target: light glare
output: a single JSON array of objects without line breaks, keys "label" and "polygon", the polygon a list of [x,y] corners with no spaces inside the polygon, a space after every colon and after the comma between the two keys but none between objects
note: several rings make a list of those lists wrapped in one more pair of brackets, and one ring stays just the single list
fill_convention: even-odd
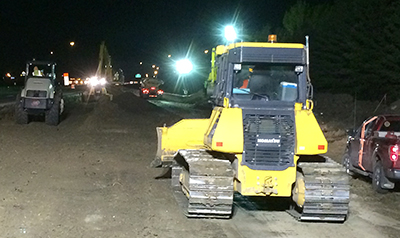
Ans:
[{"label": "light glare", "polygon": [[190,60],[186,59],[182,59],[182,60],[177,61],[176,66],[177,69],[180,74],[186,74],[192,71],[193,67],[192,62],[191,64]]},{"label": "light glare", "polygon": [[231,25],[225,27],[225,37],[227,41],[232,42],[236,39],[237,35],[236,36],[236,32],[233,26]]}]

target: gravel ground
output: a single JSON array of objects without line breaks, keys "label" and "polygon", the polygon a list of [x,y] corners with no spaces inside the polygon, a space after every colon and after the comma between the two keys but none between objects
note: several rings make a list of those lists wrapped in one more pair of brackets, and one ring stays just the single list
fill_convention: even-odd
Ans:
[{"label": "gravel ground", "polygon": [[[39,117],[27,125],[15,125],[12,108],[2,107],[0,111],[0,237],[184,237],[308,237],[398,237],[400,226],[400,196],[398,192],[381,195],[374,193],[371,188],[370,181],[362,179],[351,179],[352,189],[349,218],[344,224],[302,223],[296,221],[282,209],[279,203],[267,199],[263,207],[249,206],[241,196],[235,196],[234,216],[228,220],[198,219],[187,219],[181,212],[171,192],[169,179],[156,179],[164,171],[148,167],[156,152],[156,126],[171,125],[186,116],[194,117],[197,112],[203,116],[208,113],[201,109],[189,110],[181,105],[176,108],[167,108],[161,103],[155,105],[138,97],[126,90],[113,89],[114,99],[101,98],[98,102],[83,103],[76,100],[68,100],[65,115],[60,125],[55,127],[47,126]],[[326,120],[324,128],[330,142],[328,155],[339,162],[344,148],[345,136],[338,125]]]}]

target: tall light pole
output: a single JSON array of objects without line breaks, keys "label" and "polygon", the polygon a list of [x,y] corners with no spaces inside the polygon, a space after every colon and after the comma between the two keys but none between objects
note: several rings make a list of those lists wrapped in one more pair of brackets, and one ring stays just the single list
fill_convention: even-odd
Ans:
[{"label": "tall light pole", "polygon": [[193,66],[190,60],[186,58],[181,60],[180,60],[176,62],[176,68],[180,75],[180,77],[178,78],[182,79],[183,89],[185,95],[188,94],[188,89],[186,88],[185,79],[185,75],[189,74],[193,69]]},{"label": "tall light pole", "polygon": [[176,67],[177,69],[180,74],[187,74],[191,72],[193,68],[193,66],[191,62],[189,62],[191,61],[187,59],[183,59],[178,61],[177,60]]}]

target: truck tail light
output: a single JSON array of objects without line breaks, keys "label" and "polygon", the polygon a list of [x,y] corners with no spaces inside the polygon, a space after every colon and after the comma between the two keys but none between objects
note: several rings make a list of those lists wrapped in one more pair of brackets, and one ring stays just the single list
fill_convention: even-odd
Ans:
[{"label": "truck tail light", "polygon": [[145,88],[142,88],[142,93],[145,94],[149,94],[149,89]]},{"label": "truck tail light", "polygon": [[161,95],[165,92],[163,90],[159,89],[157,92],[157,94]]},{"label": "truck tail light", "polygon": [[398,158],[399,146],[397,145],[392,145],[394,146],[390,146],[389,151],[389,153],[391,161],[395,162],[396,160],[397,162]]},{"label": "truck tail light", "polygon": [[152,87],[149,89],[154,90],[156,89],[156,87]]}]

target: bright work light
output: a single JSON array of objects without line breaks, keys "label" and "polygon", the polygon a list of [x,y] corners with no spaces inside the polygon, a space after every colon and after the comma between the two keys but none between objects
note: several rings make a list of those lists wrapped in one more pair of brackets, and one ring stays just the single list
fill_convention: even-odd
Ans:
[{"label": "bright work light", "polygon": [[225,37],[227,41],[232,42],[236,39],[237,35],[235,30],[233,26],[231,25],[225,27]]},{"label": "bright work light", "polygon": [[102,86],[106,84],[106,79],[104,78],[100,78],[99,80],[99,78],[95,76],[91,78],[90,78],[89,82],[92,87],[94,87],[98,85],[102,85]]},{"label": "bright work light", "polygon": [[181,74],[186,74],[190,72],[193,68],[193,66],[191,62],[189,62],[191,61],[187,59],[183,59],[176,62],[176,67],[177,71]]}]

